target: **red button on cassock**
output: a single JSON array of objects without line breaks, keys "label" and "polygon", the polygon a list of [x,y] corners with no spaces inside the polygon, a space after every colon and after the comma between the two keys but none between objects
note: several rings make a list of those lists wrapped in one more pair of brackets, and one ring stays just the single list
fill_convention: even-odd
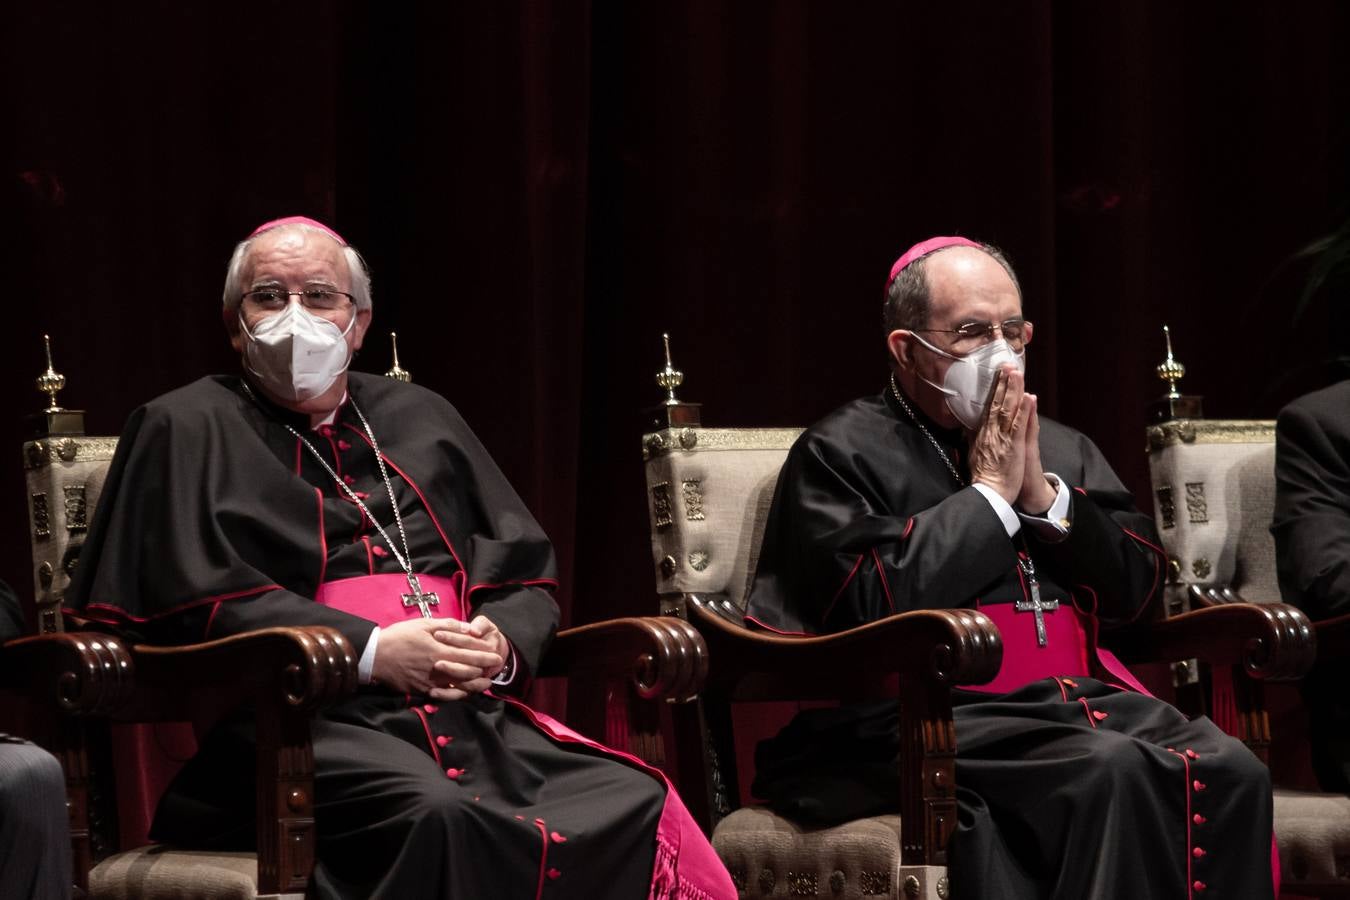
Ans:
[{"label": "red button on cassock", "polygon": [[444,735],[440,735],[436,737],[436,744],[440,747],[444,747],[450,742],[450,738]]},{"label": "red button on cassock", "polygon": [[1203,882],[1198,880],[1193,883],[1193,889],[1197,892],[1202,892],[1206,890],[1207,885]]},{"label": "red button on cassock", "polygon": [[437,706],[433,704],[426,704],[422,707],[424,711],[429,714],[437,712]]},{"label": "red button on cassock", "polygon": [[448,768],[445,773],[447,777],[453,780],[458,780],[462,775],[464,770],[455,768]]},{"label": "red button on cassock", "polygon": [[339,440],[337,443],[338,448],[343,451],[351,450],[351,445],[348,441],[344,440]]},{"label": "red button on cassock", "polygon": [[1206,789],[1206,785],[1202,782],[1196,779],[1193,783],[1193,789],[1197,792],[1201,792]]},{"label": "red button on cassock", "polygon": [[1193,856],[1198,859],[1203,857],[1206,855],[1206,851],[1199,847],[1195,847],[1192,852]]},{"label": "red button on cassock", "polygon": [[1198,825],[1202,825],[1206,823],[1207,819],[1203,816],[1197,813],[1193,816],[1193,820],[1194,824]]},{"label": "red button on cassock", "polygon": [[1185,751],[1186,756],[1193,760],[1198,759],[1198,755],[1192,748],[1187,748]]}]

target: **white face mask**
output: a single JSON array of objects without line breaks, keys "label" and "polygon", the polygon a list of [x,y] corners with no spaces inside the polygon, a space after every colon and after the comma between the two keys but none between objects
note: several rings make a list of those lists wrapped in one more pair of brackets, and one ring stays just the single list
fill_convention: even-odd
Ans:
[{"label": "white face mask", "polygon": [[346,330],[340,330],[335,323],[310,313],[297,303],[290,303],[281,312],[261,320],[251,333],[240,314],[240,326],[247,338],[244,355],[245,367],[275,396],[302,402],[323,394],[348,367],[352,353],[345,339],[356,319],[355,310]]},{"label": "white face mask", "polygon": [[976,429],[983,417],[998,370],[1005,364],[1012,364],[1020,372],[1025,372],[1025,352],[1014,352],[1003,338],[992,342],[964,356],[958,357],[936,347],[915,333],[914,338],[938,355],[954,361],[945,374],[943,386],[920,379],[945,395],[948,408],[966,429]]}]

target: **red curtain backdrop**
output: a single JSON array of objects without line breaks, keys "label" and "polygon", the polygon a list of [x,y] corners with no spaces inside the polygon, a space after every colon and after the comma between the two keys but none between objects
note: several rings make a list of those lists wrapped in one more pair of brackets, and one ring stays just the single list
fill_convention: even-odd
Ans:
[{"label": "red curtain backdrop", "polygon": [[655,611],[639,453],[642,408],[656,402],[661,331],[670,331],[686,399],[702,401],[709,425],[806,425],[846,399],[881,389],[885,368],[879,321],[882,278],[900,249],[934,233],[960,233],[1000,243],[1018,266],[1036,335],[1029,372],[1046,412],[1089,433],[1147,505],[1142,429],[1167,321],[1190,373],[1182,387],[1205,395],[1211,416],[1273,416],[1283,402],[1336,376],[1315,362],[1339,351],[1345,315],[1325,304],[1295,327],[1291,312],[1303,275],[1288,259],[1350,212],[1350,11],[1331,0],[1289,6],[1170,2],[966,4],[778,2],[242,3],[22,4],[8,10],[0,39],[7,285],[0,447],[10,446],[0,576],[31,593],[19,452],[23,414],[40,409],[41,333],[51,333],[66,405],[88,409],[91,431],[116,432],[136,404],[209,372],[234,370],[217,309],[230,247],[261,220],[296,212],[326,219],[366,253],[374,275],[375,328],[355,367],[380,373],[390,365],[386,332],[399,331],[402,365],[460,407],[551,535],[559,552],[569,622]]}]

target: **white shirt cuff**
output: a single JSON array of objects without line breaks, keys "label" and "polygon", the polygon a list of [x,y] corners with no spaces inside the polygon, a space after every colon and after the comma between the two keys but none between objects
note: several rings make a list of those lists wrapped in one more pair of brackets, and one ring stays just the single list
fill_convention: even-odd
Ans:
[{"label": "white shirt cuff", "polygon": [[516,661],[516,651],[508,640],[508,646],[510,646],[510,653],[502,669],[491,679],[491,683],[498,686],[505,686],[511,684],[514,680],[517,668]]},{"label": "white shirt cuff", "polygon": [[1035,516],[1022,513],[1017,513],[1021,520],[1040,538],[1049,542],[1056,542],[1064,539],[1068,535],[1072,525],[1070,515],[1070,492],[1064,480],[1047,471],[1046,476],[1057,489],[1056,498],[1047,512],[1042,516]]},{"label": "white shirt cuff", "polygon": [[358,661],[358,683],[362,685],[370,684],[373,676],[373,665],[381,628],[375,625]]},{"label": "white shirt cuff", "polygon": [[1009,537],[1013,537],[1020,530],[1021,524],[1017,512],[995,490],[981,483],[976,483],[971,485],[976,490],[987,500],[1001,521]]}]

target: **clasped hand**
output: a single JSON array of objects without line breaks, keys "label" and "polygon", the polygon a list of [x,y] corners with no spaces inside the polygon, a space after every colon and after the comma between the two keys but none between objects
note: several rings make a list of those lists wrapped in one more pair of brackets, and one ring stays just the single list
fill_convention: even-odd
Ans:
[{"label": "clasped hand", "polygon": [[504,666],[510,643],[490,619],[479,615],[468,623],[453,619],[409,619],[381,629],[371,676],[375,682],[401,693],[422,694],[441,701],[457,700],[489,689],[492,679]]},{"label": "clasped hand", "polygon": [[1024,374],[1008,364],[998,371],[981,423],[969,436],[969,465],[972,482],[988,485],[1010,504],[1031,515],[1043,515],[1055,501],[1056,491],[1044,475],[1041,463],[1036,395],[1024,391]]}]

